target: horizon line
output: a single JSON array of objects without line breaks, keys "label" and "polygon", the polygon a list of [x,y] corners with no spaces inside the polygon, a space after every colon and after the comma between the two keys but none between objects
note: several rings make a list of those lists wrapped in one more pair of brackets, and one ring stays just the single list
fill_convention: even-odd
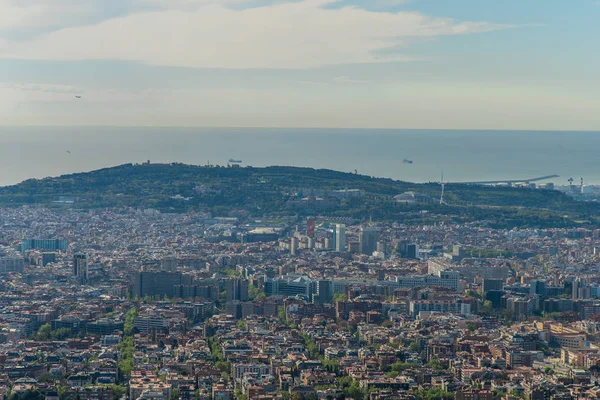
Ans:
[{"label": "horizon line", "polygon": [[487,128],[411,128],[367,127],[324,127],[314,126],[310,127],[290,126],[223,126],[183,125],[70,125],[52,124],[46,125],[38,124],[16,125],[6,125],[0,124],[0,129],[3,128],[128,128],[161,129],[241,129],[290,130],[300,130],[361,131],[373,130],[384,131],[436,131],[459,132],[469,131],[472,132],[537,132],[560,133],[600,133],[600,129],[535,129],[513,128],[509,129]]}]

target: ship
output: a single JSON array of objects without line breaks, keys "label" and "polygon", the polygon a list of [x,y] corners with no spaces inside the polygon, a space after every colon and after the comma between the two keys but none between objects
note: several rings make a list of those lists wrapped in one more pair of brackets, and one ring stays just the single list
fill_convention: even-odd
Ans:
[{"label": "ship", "polygon": [[413,161],[405,158],[403,161],[404,164],[413,164]]},{"label": "ship", "polygon": [[239,160],[229,159],[229,163],[242,163],[242,160]]}]

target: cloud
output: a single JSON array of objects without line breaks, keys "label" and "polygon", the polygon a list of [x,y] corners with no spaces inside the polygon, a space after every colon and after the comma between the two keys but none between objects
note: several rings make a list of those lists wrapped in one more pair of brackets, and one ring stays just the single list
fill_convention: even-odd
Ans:
[{"label": "cloud", "polygon": [[5,88],[12,89],[25,92],[34,92],[57,93],[69,93],[67,94],[81,93],[83,90],[73,86],[68,85],[64,85],[41,83],[27,83],[23,84],[6,82],[0,82],[0,87]]},{"label": "cloud", "polygon": [[[93,15],[97,12],[96,0],[83,1],[53,0],[34,1],[32,0],[0,0],[0,32],[18,29],[40,29],[50,27],[58,28],[75,24],[79,22],[86,17]],[[114,0],[106,0],[110,2]]]},{"label": "cloud", "polygon": [[344,84],[354,84],[369,83],[372,81],[365,80],[361,80],[353,79],[347,76],[340,76],[333,78],[334,83]]},{"label": "cloud", "polygon": [[[0,58],[47,60],[127,60],[162,66],[241,69],[262,68],[296,69],[332,65],[414,60],[411,56],[399,53],[382,55],[383,50],[403,45],[419,38],[433,38],[446,35],[461,35],[504,29],[510,26],[485,22],[458,21],[445,18],[432,18],[416,12],[377,12],[349,6],[333,7],[335,0],[307,0],[269,4],[260,6],[237,8],[231,6],[237,4],[251,4],[243,0],[220,1],[208,0],[173,0],[175,6],[169,7],[166,0],[136,0],[138,5],[156,5],[159,9],[137,12],[106,20],[92,25],[67,27],[28,41],[8,42],[0,46]],[[191,10],[177,9],[191,5],[195,7]]]},{"label": "cloud", "polygon": [[326,81],[307,81],[309,80],[298,81],[297,83],[304,85],[339,85],[362,84],[367,84],[373,82],[369,80],[363,80],[353,79],[349,77],[344,75],[345,76],[338,76],[334,77],[330,80]]}]

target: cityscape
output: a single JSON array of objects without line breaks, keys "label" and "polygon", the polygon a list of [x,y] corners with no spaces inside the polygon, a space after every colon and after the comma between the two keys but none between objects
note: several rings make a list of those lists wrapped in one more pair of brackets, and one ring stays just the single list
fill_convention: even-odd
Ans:
[{"label": "cityscape", "polygon": [[218,216],[203,212],[171,213],[149,208],[78,209],[71,204],[58,207],[26,206],[0,209],[2,244],[0,262],[0,391],[5,399],[69,399],[86,400],[151,399],[155,400],[382,399],[454,398],[459,399],[560,399],[595,398],[599,395],[600,349],[598,342],[600,323],[600,228],[531,228],[493,229],[487,222],[406,224],[396,222],[308,216],[310,208],[294,216]]},{"label": "cityscape", "polygon": [[0,0],[0,400],[600,400],[600,50],[600,0]]}]

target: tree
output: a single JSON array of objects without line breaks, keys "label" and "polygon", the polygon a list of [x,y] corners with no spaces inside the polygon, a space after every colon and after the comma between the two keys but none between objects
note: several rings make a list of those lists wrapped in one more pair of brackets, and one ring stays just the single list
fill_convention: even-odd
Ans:
[{"label": "tree", "polygon": [[403,362],[397,362],[391,365],[391,370],[395,372],[401,372],[414,367],[416,365],[412,364]]},{"label": "tree", "polygon": [[69,328],[59,328],[59,329],[52,331],[51,334],[52,339],[59,340],[63,340],[69,337],[73,336],[73,331]]},{"label": "tree", "polygon": [[336,360],[324,360],[322,361],[325,368],[330,372],[335,373],[337,374],[339,370],[339,362]]},{"label": "tree", "polygon": [[416,397],[419,399],[432,400],[449,400],[454,399],[454,395],[445,391],[440,388],[432,388],[427,390],[421,390],[417,391]]},{"label": "tree", "polygon": [[127,312],[125,316],[124,325],[124,335],[127,336],[132,336],[134,333],[135,328],[134,323],[135,319],[138,315],[138,311],[136,307],[131,307]]},{"label": "tree", "polygon": [[265,298],[266,296],[264,290],[261,289],[253,285],[249,285],[249,289],[248,292],[250,300],[261,299]]},{"label": "tree", "polygon": [[285,322],[286,320],[286,314],[285,310],[283,306],[279,306],[278,309],[278,315],[281,320]]},{"label": "tree", "polygon": [[221,371],[221,372],[230,373],[231,371],[231,363],[228,361],[219,361],[215,363],[215,367]]},{"label": "tree", "polygon": [[350,385],[350,386],[345,389],[344,390],[344,394],[346,397],[350,397],[355,399],[356,400],[363,400],[366,394],[365,392],[356,381],[353,381]]},{"label": "tree", "polygon": [[348,387],[352,384],[353,380],[350,376],[345,376],[337,378],[337,383],[339,387],[343,389]]},{"label": "tree", "polygon": [[427,363],[428,368],[429,367],[437,370],[441,370],[444,369],[441,364],[439,359],[435,358],[431,360]]},{"label": "tree", "polygon": [[339,301],[347,301],[347,295],[344,293],[334,293],[333,298],[333,303],[337,303]]},{"label": "tree", "polygon": [[493,303],[489,300],[485,300],[483,303],[483,305],[481,311],[484,314],[491,314],[493,310]]},{"label": "tree", "polygon": [[37,389],[35,390],[27,390],[24,392],[13,392],[8,398],[8,400],[44,400],[45,396],[38,390]]},{"label": "tree", "polygon": [[39,329],[36,336],[36,340],[49,340],[51,337],[51,330],[52,332],[51,326],[49,323],[45,323],[47,324],[42,325]]},{"label": "tree", "polygon": [[241,330],[247,330],[247,325],[246,321],[242,320],[239,320],[236,324],[237,327]]},{"label": "tree", "polygon": [[543,371],[544,373],[544,374],[548,375],[552,375],[554,372],[552,368],[548,366],[546,367],[545,367]]}]

